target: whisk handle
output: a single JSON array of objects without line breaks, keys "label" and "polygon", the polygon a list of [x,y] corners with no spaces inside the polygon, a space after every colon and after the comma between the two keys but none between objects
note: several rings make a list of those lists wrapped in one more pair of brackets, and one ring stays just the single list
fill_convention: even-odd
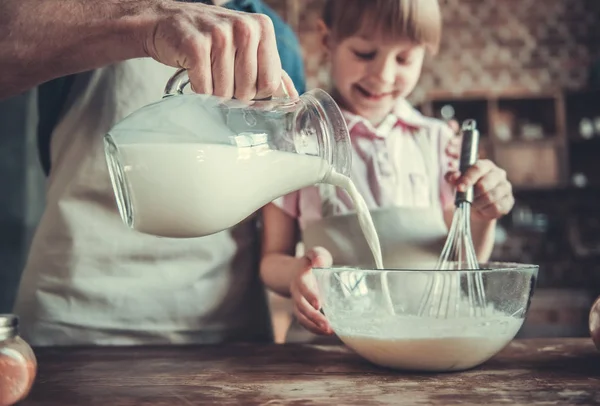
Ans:
[{"label": "whisk handle", "polygon": [[[476,127],[476,121],[472,119],[464,121],[461,128],[462,136],[462,141],[459,165],[459,170],[462,174],[471,167],[478,160],[479,142],[479,132]],[[473,187],[464,192],[456,192],[455,202],[456,206],[463,202],[467,202],[471,203],[473,199]]]}]

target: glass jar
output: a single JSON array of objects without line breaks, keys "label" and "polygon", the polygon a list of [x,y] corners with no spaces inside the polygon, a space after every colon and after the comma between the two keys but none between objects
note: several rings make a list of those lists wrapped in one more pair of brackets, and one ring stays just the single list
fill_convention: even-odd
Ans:
[{"label": "glass jar", "polygon": [[345,120],[335,101],[324,90],[314,89],[294,99],[287,98],[255,101],[243,101],[185,92],[189,82],[186,71],[182,70],[169,81],[163,99],[136,111],[114,126],[104,137],[106,160],[118,209],[125,224],[136,231],[163,237],[180,238],[202,237],[232,227],[272,200],[299,189],[326,181],[332,172],[349,176],[351,164],[351,144]]},{"label": "glass jar", "polygon": [[23,399],[27,396],[33,384],[36,375],[37,367],[37,362],[34,354],[31,348],[18,334],[18,324],[19,320],[16,315],[8,314],[0,315],[0,406],[6,406],[13,405]]}]

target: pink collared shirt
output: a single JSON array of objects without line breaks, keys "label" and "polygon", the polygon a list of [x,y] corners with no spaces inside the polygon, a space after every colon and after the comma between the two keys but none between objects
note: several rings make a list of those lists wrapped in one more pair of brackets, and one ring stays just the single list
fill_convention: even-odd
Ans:
[{"label": "pink collared shirt", "polygon": [[[434,204],[439,204],[444,208],[454,200],[452,187],[443,179],[450,162],[445,153],[446,146],[453,133],[449,126],[442,121],[424,116],[404,100],[400,100],[394,109],[382,123],[375,127],[368,120],[348,112],[344,112],[352,144],[352,160],[351,177],[370,209],[383,208],[391,206],[410,207],[429,207]],[[352,202],[344,191],[323,185],[315,185],[293,192],[274,201],[274,203],[292,217],[297,218],[302,229],[309,223],[322,219],[324,215],[341,215],[355,211]],[[437,162],[425,159],[422,150],[415,139],[415,133],[424,131],[428,134],[429,147],[436,150],[431,151]],[[431,175],[438,178],[439,190],[432,190]],[[439,191],[439,196],[431,195]]]}]

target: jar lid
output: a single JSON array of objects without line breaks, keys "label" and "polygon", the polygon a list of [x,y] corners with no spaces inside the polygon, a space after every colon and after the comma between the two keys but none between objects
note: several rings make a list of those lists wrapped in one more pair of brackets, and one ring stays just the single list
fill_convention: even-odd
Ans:
[{"label": "jar lid", "polygon": [[16,335],[19,323],[19,319],[17,315],[11,314],[0,314],[0,338],[3,336],[12,336]]}]

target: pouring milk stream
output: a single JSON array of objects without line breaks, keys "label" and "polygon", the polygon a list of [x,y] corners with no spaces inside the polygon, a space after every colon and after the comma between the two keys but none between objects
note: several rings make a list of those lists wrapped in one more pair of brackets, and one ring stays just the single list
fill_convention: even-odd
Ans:
[{"label": "pouring milk stream", "polygon": [[350,139],[344,119],[337,105],[327,93],[319,89],[312,90],[293,100],[288,99],[248,102],[221,99],[213,96],[183,93],[189,81],[185,70],[180,70],[168,81],[164,98],[135,112],[113,127],[105,137],[105,151],[111,179],[121,217],[128,226],[138,231],[163,237],[190,238],[212,234],[236,225],[264,205],[285,194],[318,183],[329,183],[346,190],[353,202],[360,220],[360,225],[379,269],[383,268],[380,244],[367,205],[348,175],[351,163]]}]

